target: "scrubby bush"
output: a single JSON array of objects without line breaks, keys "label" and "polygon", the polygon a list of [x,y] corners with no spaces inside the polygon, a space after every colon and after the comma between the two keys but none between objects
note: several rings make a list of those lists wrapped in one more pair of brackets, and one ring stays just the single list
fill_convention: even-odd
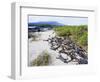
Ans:
[{"label": "scrubby bush", "polygon": [[58,27],[54,28],[55,31],[58,36],[63,36],[61,37],[70,36],[71,35],[71,31],[70,28],[65,29],[67,28],[64,26],[61,27]]},{"label": "scrubby bush", "polygon": [[31,66],[45,66],[50,64],[50,60],[51,58],[49,53],[44,51],[44,52],[41,53],[37,58],[33,60],[31,64],[33,65]]},{"label": "scrubby bush", "polygon": [[84,32],[82,36],[82,37],[79,38],[79,44],[84,45],[82,46],[87,46],[88,40],[87,36],[88,36],[86,32]]},{"label": "scrubby bush", "polygon": [[87,25],[83,25],[73,26],[70,25],[66,26],[62,26],[54,28],[54,30],[58,36],[63,37],[70,37],[71,39],[72,40],[78,44],[79,45],[85,47],[83,46],[87,46],[87,43],[88,39],[87,41],[88,37],[88,29]]}]

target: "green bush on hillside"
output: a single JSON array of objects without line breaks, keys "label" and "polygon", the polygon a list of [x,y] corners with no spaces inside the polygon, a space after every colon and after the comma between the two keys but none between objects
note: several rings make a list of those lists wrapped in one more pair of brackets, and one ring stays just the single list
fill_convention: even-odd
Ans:
[{"label": "green bush on hillside", "polygon": [[54,30],[58,36],[63,37],[69,37],[75,42],[81,46],[87,46],[88,32],[88,30],[87,25],[71,26],[70,25],[66,26],[62,26],[54,28]]},{"label": "green bush on hillside", "polygon": [[79,44],[84,45],[82,46],[87,46],[88,40],[87,36],[88,36],[86,32],[84,32],[84,33],[79,39]]}]

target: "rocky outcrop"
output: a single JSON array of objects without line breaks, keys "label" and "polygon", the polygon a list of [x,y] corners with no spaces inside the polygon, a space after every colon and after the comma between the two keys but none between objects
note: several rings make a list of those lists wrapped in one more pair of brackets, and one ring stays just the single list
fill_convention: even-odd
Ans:
[{"label": "rocky outcrop", "polygon": [[[59,54],[57,58],[55,59],[59,59],[63,62],[66,63],[73,62],[71,61],[76,62],[79,64],[88,64],[88,60],[87,53],[83,48],[76,44],[69,38],[68,37],[66,38],[60,37],[54,36],[56,37],[48,38],[49,39],[45,41],[48,41],[49,45],[50,43],[50,48],[53,50],[57,51]],[[67,57],[64,57],[65,56]]]}]

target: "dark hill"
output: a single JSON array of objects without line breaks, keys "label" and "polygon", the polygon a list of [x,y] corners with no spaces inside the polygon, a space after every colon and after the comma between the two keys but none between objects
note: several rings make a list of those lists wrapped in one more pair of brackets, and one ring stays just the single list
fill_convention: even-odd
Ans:
[{"label": "dark hill", "polygon": [[60,23],[55,21],[41,21],[43,22],[39,21],[41,22],[35,22],[31,23],[33,22],[29,23],[28,22],[28,26],[34,26],[47,25],[51,25],[52,26],[53,25],[58,26],[62,26],[64,25]]}]

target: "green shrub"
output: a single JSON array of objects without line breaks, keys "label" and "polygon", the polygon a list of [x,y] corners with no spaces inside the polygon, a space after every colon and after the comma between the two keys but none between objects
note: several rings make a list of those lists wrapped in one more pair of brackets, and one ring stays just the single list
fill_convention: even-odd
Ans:
[{"label": "green shrub", "polygon": [[54,28],[54,30],[58,36],[63,37],[69,37],[75,42],[79,45],[82,46],[87,46],[88,33],[86,32],[88,32],[87,25],[83,25],[73,26],[69,25],[67,26],[62,26]]},{"label": "green shrub", "polygon": [[87,35],[88,37],[87,32],[83,32],[85,33],[79,38],[79,44],[81,44],[83,46],[87,46],[88,40]]},{"label": "green shrub", "polygon": [[42,52],[37,58],[32,61],[32,66],[45,66],[50,64],[50,60],[51,58],[49,53],[47,52]]},{"label": "green shrub", "polygon": [[58,36],[63,36],[61,37],[70,36],[71,35],[70,28],[67,27],[67,30],[65,26],[61,27],[58,27],[54,28],[54,29]]}]

